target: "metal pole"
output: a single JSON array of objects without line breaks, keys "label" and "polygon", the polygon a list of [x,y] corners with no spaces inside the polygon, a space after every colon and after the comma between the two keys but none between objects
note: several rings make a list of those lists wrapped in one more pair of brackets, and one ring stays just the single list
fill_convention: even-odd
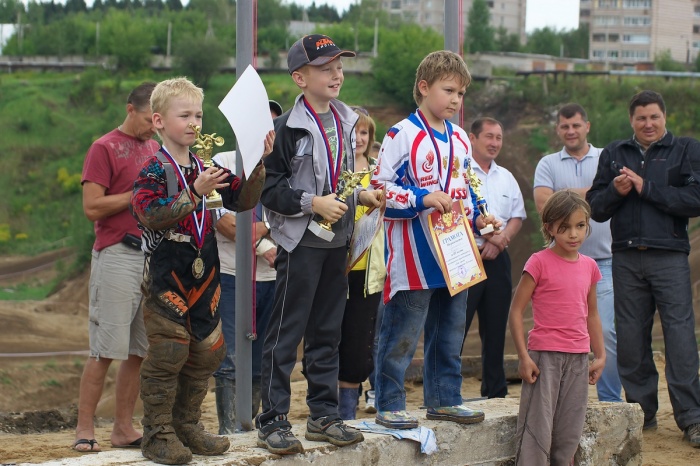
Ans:
[{"label": "metal pole", "polygon": [[[444,15],[444,45],[445,49],[456,53],[462,56],[462,45],[460,42],[461,33],[460,28],[462,21],[461,15],[462,11],[462,0],[445,0]],[[462,114],[463,110],[461,110],[450,119],[452,123],[461,126],[462,120]]]},{"label": "metal pole", "polygon": [[[254,286],[252,244],[252,215],[250,211],[236,213],[236,271],[235,316],[236,335],[235,340],[236,396],[235,402],[236,416],[236,430],[253,431],[252,416],[252,340],[248,338],[252,333],[252,287]],[[235,61],[237,80],[253,61],[254,39],[254,25],[253,0],[236,0],[236,54]],[[237,145],[236,166],[239,177],[243,174],[243,165],[240,146]]]}]

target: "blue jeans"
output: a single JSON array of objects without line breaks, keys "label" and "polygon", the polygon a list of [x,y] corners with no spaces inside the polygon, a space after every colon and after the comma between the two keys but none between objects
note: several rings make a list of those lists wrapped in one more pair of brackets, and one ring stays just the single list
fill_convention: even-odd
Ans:
[{"label": "blue jeans", "polygon": [[434,408],[458,405],[462,403],[461,390],[462,379],[460,354],[466,321],[466,308],[467,292],[465,291],[451,297],[447,288],[423,290],[399,291],[385,306],[380,332],[379,345],[375,384],[376,406],[379,411],[394,411],[406,409],[406,394],[404,388],[404,374],[414,355],[422,329],[424,332],[424,406]]},{"label": "blue jeans", "polygon": [[596,260],[602,276],[597,285],[597,303],[602,326],[606,355],[606,364],[596,386],[599,401],[614,402],[619,402],[623,401],[621,397],[622,386],[620,380],[617,367],[617,336],[615,326],[615,312],[612,276],[612,259]]},{"label": "blue jeans", "polygon": [[374,337],[372,356],[374,363],[374,368],[368,377],[370,385],[370,390],[375,390],[376,369],[377,365],[378,357],[378,348],[379,336],[384,309],[384,295],[382,291],[382,293],[377,311],[376,323]]},{"label": "blue jeans", "polygon": [[696,339],[688,256],[685,252],[654,249],[640,250],[631,248],[613,253],[613,280],[615,292],[615,309],[618,339],[618,369],[628,402],[641,404],[646,424],[654,420],[658,407],[658,375],[652,353],[652,330],[654,314],[658,310],[664,337],[667,385],[675,420],[680,430],[700,422],[700,393],[698,347]]},{"label": "blue jeans", "polygon": [[[226,355],[218,370],[214,373],[214,377],[221,377],[235,380],[235,295],[236,280],[234,275],[220,273],[221,291],[219,308],[222,324],[222,330],[227,348]],[[256,327],[257,339],[252,342],[252,373],[253,381],[259,381],[261,376],[261,367],[262,351],[265,334],[273,306],[275,281],[257,281],[255,299],[256,307]]]}]

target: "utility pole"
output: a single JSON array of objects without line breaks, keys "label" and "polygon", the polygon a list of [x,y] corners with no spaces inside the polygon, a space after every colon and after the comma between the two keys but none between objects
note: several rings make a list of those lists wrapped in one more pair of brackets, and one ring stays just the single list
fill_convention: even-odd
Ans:
[{"label": "utility pole", "polygon": [[[252,243],[252,210],[236,213],[236,256],[235,335],[236,398],[235,402],[236,416],[235,420],[236,430],[253,431],[252,419],[252,311],[253,307],[252,294],[252,285],[254,287]],[[253,0],[236,0],[236,77],[239,78],[249,65],[253,65],[253,56],[255,36]],[[243,165],[240,147],[237,143],[236,166],[236,173],[242,177]],[[257,338],[265,338],[259,334]]]},{"label": "utility pole", "polygon": [[[446,50],[450,50],[462,56],[462,33],[461,29],[462,25],[462,0],[444,0],[444,46]],[[454,124],[462,126],[463,120],[463,106],[459,113],[455,115],[449,120]]]}]

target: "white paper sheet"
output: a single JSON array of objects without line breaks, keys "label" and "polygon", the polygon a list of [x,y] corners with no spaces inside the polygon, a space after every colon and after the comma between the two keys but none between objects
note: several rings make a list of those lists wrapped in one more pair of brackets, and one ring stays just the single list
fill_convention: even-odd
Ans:
[{"label": "white paper sheet", "polygon": [[269,108],[269,101],[267,93],[263,84],[255,69],[250,64],[219,105],[220,110],[229,122],[236,136],[243,162],[244,174],[250,174],[262,156],[264,149],[264,140],[268,132],[273,129],[273,123]]}]

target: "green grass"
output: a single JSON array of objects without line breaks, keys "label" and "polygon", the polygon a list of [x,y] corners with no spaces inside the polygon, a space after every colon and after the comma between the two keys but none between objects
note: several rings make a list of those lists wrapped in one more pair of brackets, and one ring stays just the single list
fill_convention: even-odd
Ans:
[{"label": "green grass", "polygon": [[43,369],[44,367],[44,370],[54,371],[55,370],[58,368],[58,365],[55,359],[51,359],[45,363]]},{"label": "green grass", "polygon": [[0,300],[6,301],[31,300],[41,300],[47,297],[51,291],[55,288],[56,280],[49,283],[40,285],[33,285],[24,283],[11,287],[5,287],[0,290]]},{"label": "green grass", "polygon": [[43,381],[41,384],[42,386],[49,387],[61,387],[62,385],[61,383],[54,379],[48,379],[50,380]]}]

